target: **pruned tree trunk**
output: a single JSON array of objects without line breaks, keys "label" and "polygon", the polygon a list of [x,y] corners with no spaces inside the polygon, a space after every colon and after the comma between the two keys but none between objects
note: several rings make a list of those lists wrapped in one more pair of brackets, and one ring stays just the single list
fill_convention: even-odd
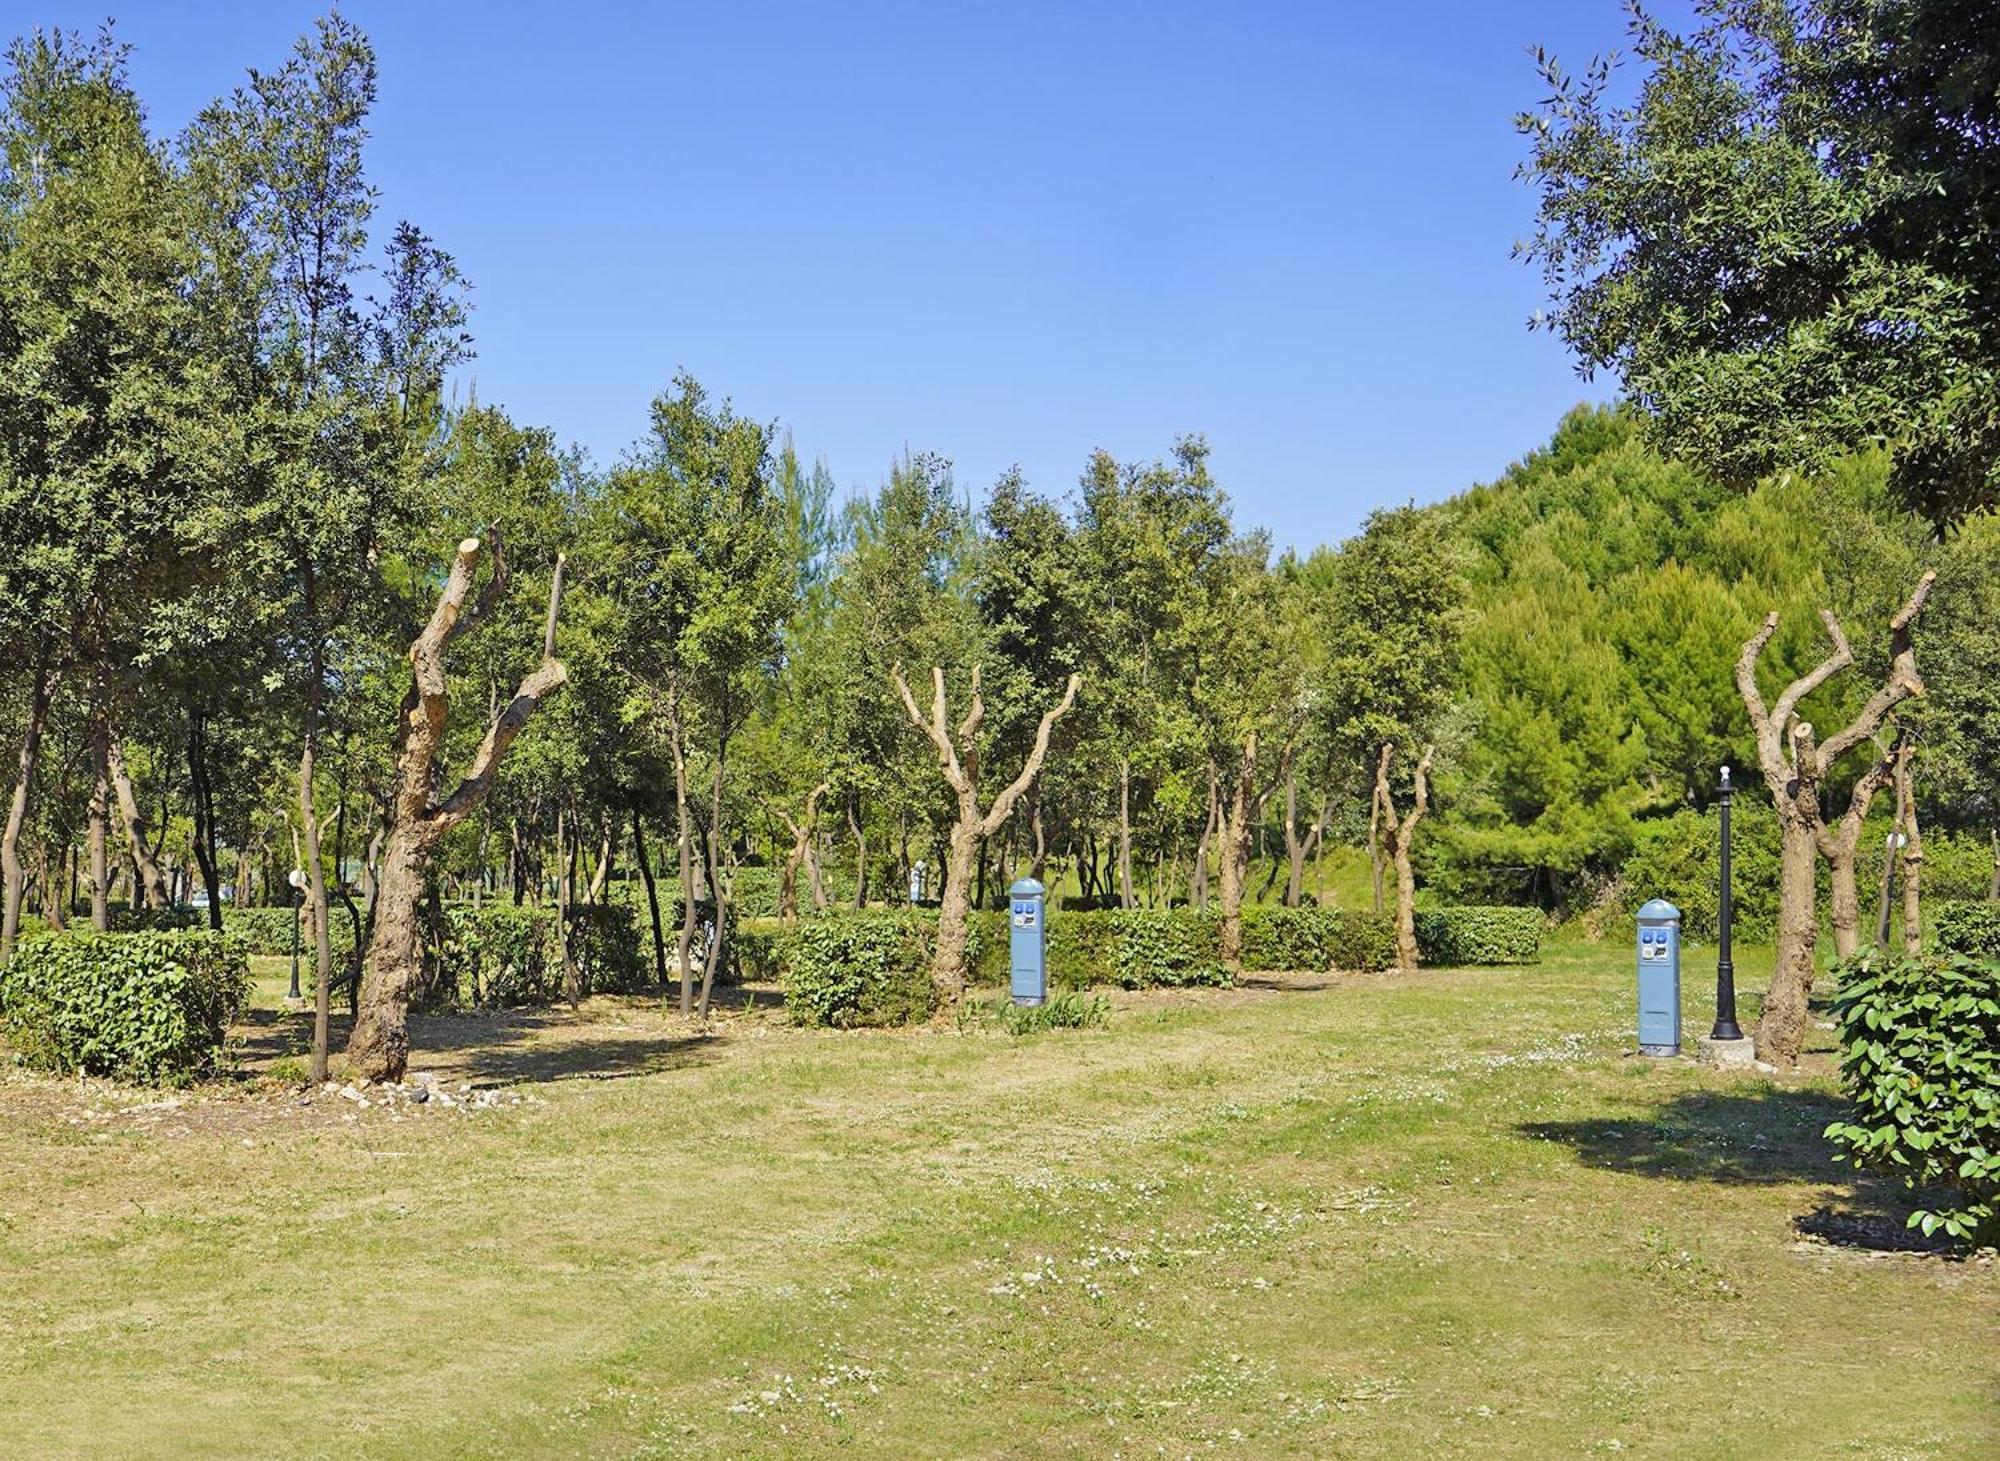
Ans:
[{"label": "pruned tree trunk", "polygon": [[821,781],[807,794],[801,816],[795,819],[785,808],[774,803],[766,803],[785,825],[793,840],[781,869],[778,914],[783,921],[795,921],[798,915],[798,878],[802,867],[810,871],[810,893],[815,911],[825,911],[826,901],[814,847],[817,836],[818,802],[832,787],[830,781]]},{"label": "pruned tree trunk", "polygon": [[50,643],[45,640],[38,653],[31,690],[29,708],[17,761],[17,773],[4,830],[0,832],[0,910],[0,966],[10,961],[18,938],[25,887],[25,871],[19,851],[57,678]]},{"label": "pruned tree trunk", "polygon": [[928,736],[937,752],[940,767],[959,808],[950,831],[932,974],[941,1019],[955,1010],[964,988],[974,865],[983,841],[1005,824],[1017,800],[1036,782],[1047,755],[1053,726],[1073,705],[1081,678],[1071,674],[1060,702],[1042,716],[1032,747],[1019,775],[982,811],[979,805],[977,732],[985,713],[979,666],[973,666],[970,679],[970,707],[954,733],[950,726],[943,668],[933,668],[933,697],[930,716],[923,715],[898,665],[891,672],[894,687],[912,724]]},{"label": "pruned tree trunk", "polygon": [[1414,919],[1414,872],[1411,853],[1415,832],[1428,811],[1428,779],[1435,748],[1426,744],[1413,770],[1412,800],[1409,812],[1398,821],[1388,771],[1394,751],[1393,743],[1384,743],[1379,755],[1370,825],[1377,828],[1378,843],[1385,860],[1393,864],[1396,877],[1396,957],[1398,970],[1414,973],[1420,962]]},{"label": "pruned tree trunk", "polygon": [[193,820],[193,847],[208,901],[208,919],[211,929],[219,931],[223,928],[223,907],[219,853],[212,784],[210,777],[203,715],[198,708],[189,707],[188,759]]},{"label": "pruned tree trunk", "polygon": [[1891,623],[1891,668],[1887,678],[1847,726],[1821,744],[1809,723],[1795,719],[1803,698],[1854,663],[1854,654],[1837,620],[1829,610],[1820,615],[1835,650],[1817,666],[1791,683],[1768,708],[1756,681],[1757,662],[1780,624],[1777,610],[1771,611],[1740,653],[1734,674],[1755,734],[1760,767],[1778,814],[1781,842],[1780,901],[1775,965],[1755,1039],[1760,1058],[1785,1068],[1795,1065],[1802,1047],[1814,974],[1814,954],[1818,931],[1814,874],[1823,826],[1819,795],[1830,768],[1846,753],[1875,735],[1894,708],[1923,691],[1914,660],[1913,629],[1936,575],[1927,571]]},{"label": "pruned tree trunk", "polygon": [[1220,889],[1220,953],[1224,966],[1233,971],[1241,970],[1243,951],[1242,909],[1246,890],[1253,824],[1259,800],[1254,785],[1259,739],[1254,729],[1246,737],[1237,758],[1237,764],[1228,780],[1227,795],[1219,801],[1220,841],[1219,875]]},{"label": "pruned tree trunk", "polygon": [[1296,767],[1292,748],[1287,745],[1283,768],[1284,790],[1283,830],[1287,863],[1287,879],[1282,905],[1289,908],[1299,907],[1303,894],[1304,868],[1318,835],[1317,825],[1304,836],[1300,836],[1297,814],[1298,789]]},{"label": "pruned tree trunk", "polygon": [[867,838],[859,814],[859,796],[857,792],[849,801],[846,814],[851,834],[855,841],[856,874],[853,907],[858,910],[866,907],[868,890],[867,871]]},{"label": "pruned tree trunk", "polygon": [[1905,839],[1902,851],[1902,903],[1905,951],[1914,955],[1922,952],[1921,894],[1923,847],[1914,789],[1915,739],[1906,729],[1897,749],[1895,768],[1896,792]]},{"label": "pruned tree trunk", "polygon": [[677,956],[680,984],[679,1004],[682,1017],[693,1016],[694,987],[692,964],[692,945],[698,917],[698,905],[696,889],[694,832],[689,801],[687,763],[678,697],[672,696],[668,704],[671,758],[674,772],[682,914],[677,940]]},{"label": "pruned tree trunk", "polygon": [[1863,825],[1875,795],[1894,778],[1894,754],[1882,756],[1853,784],[1847,809],[1834,827],[1820,826],[1816,829],[1816,843],[1829,868],[1830,916],[1837,956],[1844,959],[1853,956],[1861,945],[1861,913],[1856,870]]},{"label": "pruned tree trunk", "polygon": [[1372,912],[1379,916],[1384,910],[1385,876],[1383,785],[1385,781],[1387,764],[1394,748],[1386,743],[1381,750],[1378,762],[1375,793],[1372,797],[1368,833],[1368,847],[1371,863],[1371,880]]},{"label": "pruned tree trunk", "polygon": [[465,778],[445,797],[440,761],[448,720],[446,648],[483,619],[504,590],[507,574],[498,539],[494,545],[494,568],[475,608],[465,608],[481,551],[478,538],[460,542],[453,566],[430,621],[411,646],[412,685],[405,697],[396,750],[396,792],[391,806],[377,909],[348,1056],[368,1079],[399,1081],[408,1065],[408,998],[423,976],[422,913],[437,849],[447,835],[485,802],[509,747],[541,703],[566,683],[567,670],[554,654],[565,561],[558,555],[551,583],[541,663],[523,678],[507,706],[490,723]]}]

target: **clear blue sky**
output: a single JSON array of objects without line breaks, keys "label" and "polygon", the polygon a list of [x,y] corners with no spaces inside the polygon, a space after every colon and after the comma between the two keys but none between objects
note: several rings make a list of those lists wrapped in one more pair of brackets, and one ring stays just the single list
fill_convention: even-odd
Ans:
[{"label": "clear blue sky", "polygon": [[[1206,432],[1241,519],[1301,547],[1347,534],[1372,505],[1437,498],[1492,476],[1547,436],[1564,408],[1612,388],[1578,380],[1558,343],[1523,326],[1542,299],[1535,274],[1508,256],[1533,214],[1532,194],[1509,177],[1522,149],[1510,118],[1538,94],[1526,48],[1539,41],[1577,62],[1624,39],[1616,0],[1540,4],[1010,3],[416,3],[352,0],[342,7],[376,42],[382,77],[371,158],[383,225],[410,216],[456,255],[475,284],[478,394],[612,462],[644,428],[647,402],[683,366],[751,416],[779,420],[848,487],[872,487],[902,446],[944,452],[975,491],[1016,461],[1040,489],[1067,492],[1092,447],[1150,459],[1184,431]],[[111,8],[158,128],[170,132],[252,65],[272,67],[323,5],[276,0],[180,4],[29,0],[9,7],[13,23],[93,27]]]}]

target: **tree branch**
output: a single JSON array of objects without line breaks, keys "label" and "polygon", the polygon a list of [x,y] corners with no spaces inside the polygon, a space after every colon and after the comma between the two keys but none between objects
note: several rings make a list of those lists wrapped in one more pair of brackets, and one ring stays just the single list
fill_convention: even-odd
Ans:
[{"label": "tree branch", "polygon": [[1913,638],[1914,623],[1923,609],[1936,576],[1934,571],[1925,571],[1906,603],[1891,621],[1891,668],[1888,680],[1870,698],[1850,724],[1828,739],[1820,751],[1822,775],[1846,752],[1877,733],[1891,711],[1906,700],[1923,695],[1924,687],[1916,669]]},{"label": "tree branch", "polygon": [[1004,825],[1016,801],[1035,782],[1048,752],[1053,725],[1072,707],[1080,686],[1080,676],[1073,674],[1068,679],[1065,692],[1060,702],[1042,716],[1031,752],[1019,776],[1006,788],[997,795],[980,825],[981,836],[990,836]]},{"label": "tree branch", "polygon": [[948,782],[957,794],[964,796],[972,791],[949,735],[943,669],[934,667],[934,706],[932,716],[928,719],[923,715],[905,679],[900,662],[891,669],[892,680],[910,721],[931,740],[938,753],[940,766]]},{"label": "tree branch", "polygon": [[1820,609],[1820,618],[1835,646],[1835,652],[1805,675],[1796,680],[1782,692],[1772,711],[1773,722],[1780,731],[1786,726],[1800,701],[1837,673],[1854,664],[1854,654],[1838,621],[1830,610]]}]

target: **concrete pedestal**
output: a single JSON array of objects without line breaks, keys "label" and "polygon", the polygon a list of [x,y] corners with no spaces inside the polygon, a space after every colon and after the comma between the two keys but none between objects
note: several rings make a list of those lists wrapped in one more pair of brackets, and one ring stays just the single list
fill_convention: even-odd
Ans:
[{"label": "concrete pedestal", "polygon": [[308,1002],[302,997],[295,998],[288,996],[284,998],[284,1007],[290,1012],[300,1012],[308,1009]]},{"label": "concrete pedestal", "polygon": [[1732,1040],[1703,1037],[1698,1041],[1698,1059],[1701,1064],[1718,1067],[1736,1067],[1749,1068],[1756,1064],[1754,1042],[1749,1036]]}]

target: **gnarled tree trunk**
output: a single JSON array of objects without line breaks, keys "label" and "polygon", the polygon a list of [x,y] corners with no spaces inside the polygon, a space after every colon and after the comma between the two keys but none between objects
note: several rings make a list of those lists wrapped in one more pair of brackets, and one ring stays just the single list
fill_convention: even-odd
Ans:
[{"label": "gnarled tree trunk", "polygon": [[564,567],[558,555],[549,600],[541,663],[521,681],[508,705],[491,721],[466,776],[442,799],[441,752],[448,721],[446,647],[479,623],[505,588],[506,566],[496,538],[493,571],[475,609],[464,609],[482,547],[477,538],[460,542],[454,565],[429,623],[411,646],[412,686],[406,696],[398,735],[396,792],[391,806],[376,911],[348,1057],[369,1080],[401,1080],[409,1057],[407,1018],[410,995],[423,976],[423,910],[436,851],[446,836],[486,800],[508,748],[540,704],[565,684],[568,672],[554,653]]},{"label": "gnarled tree trunk", "polygon": [[788,810],[774,803],[767,803],[792,835],[793,840],[781,870],[778,913],[782,920],[795,921],[798,914],[798,878],[802,867],[809,872],[810,894],[814,911],[824,911],[826,907],[824,887],[814,849],[817,832],[818,803],[831,788],[831,782],[822,781],[807,794],[801,816],[795,819]]},{"label": "gnarled tree trunk", "polygon": [[1895,761],[1896,792],[1905,839],[1902,851],[1902,903],[1905,951],[1917,955],[1922,949],[1921,904],[1922,867],[1924,855],[1913,781],[1916,744],[1914,738],[1906,730],[1898,745]]},{"label": "gnarled tree trunk", "polygon": [[969,919],[975,863],[983,841],[1005,824],[1017,800],[1033,785],[1046,758],[1053,726],[1073,705],[1081,680],[1070,675],[1062,700],[1041,718],[1032,748],[1019,775],[981,812],[978,796],[978,760],[976,734],[985,714],[979,666],[973,666],[970,683],[971,703],[955,734],[950,727],[943,668],[933,668],[933,700],[929,718],[920,710],[898,664],[891,670],[894,686],[911,722],[929,737],[938,754],[940,768],[957,801],[958,814],[949,833],[945,884],[942,896],[932,974],[941,1020],[954,1011],[965,986]]},{"label": "gnarled tree trunk", "polygon": [[1816,844],[1829,865],[1830,916],[1837,955],[1844,959],[1854,955],[1861,945],[1861,915],[1856,870],[1862,828],[1873,798],[1894,777],[1894,756],[1884,756],[1853,784],[1848,808],[1834,827],[1816,827]]},{"label": "gnarled tree trunk", "polygon": [[1755,1038],[1759,1057],[1780,1067],[1795,1065],[1802,1046],[1813,979],[1817,921],[1814,869],[1824,827],[1818,798],[1829,770],[1845,753],[1872,737],[1897,705],[1923,692],[1914,659],[1913,628],[1936,575],[1927,572],[1891,623],[1891,668],[1886,682],[1874,692],[1851,723],[1821,744],[1809,723],[1795,719],[1801,700],[1855,662],[1853,651],[1831,611],[1820,614],[1835,651],[1813,669],[1790,684],[1768,709],[1756,681],[1757,661],[1779,625],[1779,614],[1773,609],[1739,655],[1734,675],[1756,736],[1760,767],[1778,814],[1781,839],[1780,905],[1775,966]]},{"label": "gnarled tree trunk", "polygon": [[138,900],[148,907],[163,908],[171,906],[172,900],[155,856],[148,842],[144,815],[137,802],[135,789],[126,765],[120,740],[107,721],[104,743],[105,765],[113,790],[135,870]]},{"label": "gnarled tree trunk", "polygon": [[1398,822],[1389,780],[1389,767],[1394,751],[1393,743],[1384,743],[1379,756],[1370,824],[1378,829],[1379,846],[1386,860],[1392,863],[1396,874],[1396,954],[1398,970],[1414,972],[1420,961],[1414,923],[1414,876],[1411,848],[1416,830],[1428,811],[1428,778],[1435,747],[1426,745],[1413,771],[1412,803],[1409,813]]}]

